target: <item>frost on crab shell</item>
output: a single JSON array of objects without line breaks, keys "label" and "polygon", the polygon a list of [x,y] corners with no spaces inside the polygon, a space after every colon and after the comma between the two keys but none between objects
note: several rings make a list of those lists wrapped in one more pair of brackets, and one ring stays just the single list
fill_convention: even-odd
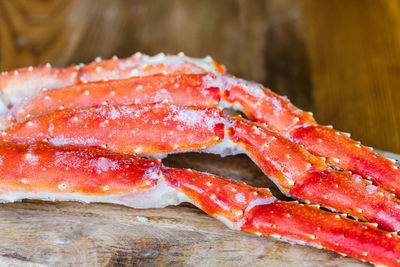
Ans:
[{"label": "frost on crab shell", "polygon": [[167,101],[172,103],[173,102],[172,99],[171,94],[164,88],[159,90],[155,93],[154,101],[157,102]]},{"label": "frost on crab shell", "polygon": [[176,112],[173,112],[172,119],[181,123],[186,126],[191,127],[204,127],[205,124],[209,131],[213,131],[216,124],[223,122],[223,119],[218,116],[219,115],[217,112],[216,117],[209,116],[209,115],[207,110],[200,110],[182,109],[176,108]]},{"label": "frost on crab shell", "polygon": [[30,165],[37,165],[39,162],[39,157],[33,154],[34,153],[27,152],[24,156],[25,161]]},{"label": "frost on crab shell", "polygon": [[78,143],[83,144],[87,146],[95,146],[103,143],[99,140],[93,137],[81,137],[77,136],[73,137],[66,137],[62,135],[59,136],[50,138],[48,142],[56,146],[63,146],[71,144]]},{"label": "frost on crab shell", "polygon": [[108,158],[102,157],[99,158],[91,160],[89,164],[99,170],[104,171],[115,170],[122,169],[122,168],[118,162],[117,160],[113,160]]}]

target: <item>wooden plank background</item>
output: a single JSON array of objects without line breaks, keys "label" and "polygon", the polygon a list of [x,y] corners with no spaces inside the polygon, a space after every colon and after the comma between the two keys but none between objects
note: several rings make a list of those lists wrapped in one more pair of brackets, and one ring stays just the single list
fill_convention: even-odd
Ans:
[{"label": "wooden plank background", "polygon": [[78,1],[50,0],[2,0],[0,6],[0,70],[7,70],[18,67],[50,62],[58,66],[91,61],[98,55],[107,58],[114,55],[127,56],[137,51],[152,54],[160,52],[175,53],[182,51],[191,56],[201,56],[210,55],[227,65],[230,72],[247,79],[260,82],[281,94],[287,95],[295,104],[304,109],[313,111],[317,120],[323,124],[332,124],[338,129],[352,133],[354,137],[367,145],[395,152],[400,152],[400,54],[400,2],[396,0],[345,0],[320,1],[316,0],[274,0],[270,1],[214,0],[199,1],[195,0],[143,0],[139,1],[117,0],[82,0]]},{"label": "wooden plank background", "polygon": [[[335,128],[353,133],[353,137],[370,146],[394,152],[400,152],[400,16],[400,2],[396,0],[329,0],[273,0],[269,1],[219,0],[142,0],[138,1],[118,0],[1,0],[0,5],[0,70],[8,70],[22,66],[49,63],[59,66],[91,61],[98,56],[106,58],[116,55],[124,57],[138,51],[150,54],[161,52],[172,53],[183,51],[188,55],[199,57],[210,55],[227,66],[230,72],[241,77],[263,83],[282,95],[287,95],[298,107],[313,111],[317,120],[323,124],[333,124]],[[265,238],[234,232],[192,207],[143,211],[110,205],[87,205],[72,203],[26,203],[1,205],[0,214],[0,265],[42,264],[57,265],[83,264],[92,265],[184,265],[238,266],[249,264],[259,266],[298,266],[299,262],[305,266],[365,266],[362,263],[336,254],[302,246],[293,246]],[[210,171],[227,177],[240,178],[254,186],[272,186],[252,163],[244,157],[223,159],[187,155],[166,161],[169,165]],[[134,220],[137,215],[149,217],[150,221],[147,225]],[[272,192],[279,194],[275,187]]]}]

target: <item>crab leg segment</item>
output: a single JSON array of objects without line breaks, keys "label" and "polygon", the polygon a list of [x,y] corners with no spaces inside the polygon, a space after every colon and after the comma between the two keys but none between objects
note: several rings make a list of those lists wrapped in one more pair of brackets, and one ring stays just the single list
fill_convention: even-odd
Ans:
[{"label": "crab leg segment", "polygon": [[61,106],[68,108],[77,108],[94,106],[106,103],[113,105],[130,104],[136,103],[145,104],[168,101],[177,105],[186,105],[206,107],[216,106],[220,102],[221,94],[219,88],[213,87],[199,87],[197,76],[189,75],[181,76],[160,74],[158,75],[146,76],[142,77],[138,76],[133,77],[123,80],[103,81],[92,83],[83,83],[73,86],[49,90],[43,90],[33,97],[25,100],[15,106],[8,112],[4,114],[0,120],[0,128],[5,128],[13,123],[21,120],[28,116],[35,116],[45,114],[56,110]]},{"label": "crab leg segment", "polygon": [[357,224],[353,221],[331,213],[323,213],[319,208],[307,207],[307,210],[299,209],[297,203],[292,203],[277,201],[269,205],[260,205],[255,207],[248,212],[245,217],[245,221],[241,229],[248,232],[269,235],[285,240],[299,241],[326,248],[362,260],[370,262],[376,265],[393,266],[399,266],[398,253],[400,247],[397,240],[391,240],[396,235],[383,231],[378,232],[375,227],[366,225],[361,223]]},{"label": "crab leg segment", "polygon": [[[342,169],[351,171],[373,181],[387,190],[400,194],[400,169],[390,160],[385,158],[354,141],[345,134],[335,130],[330,127],[325,127],[317,124],[312,115],[299,109],[290,103],[290,101],[257,84],[249,83],[243,80],[230,77],[224,77],[225,81],[224,86],[224,97],[225,101],[234,106],[240,106],[249,118],[266,124],[271,128],[292,139],[293,141],[302,145],[313,154],[325,157],[327,158],[327,162]],[[210,84],[215,83],[215,79],[210,79]],[[217,84],[221,83],[217,80]]]},{"label": "crab leg segment", "polygon": [[76,67],[60,68],[53,67],[49,64],[37,67],[27,67],[8,72],[4,72],[0,74],[0,87],[3,99],[2,100],[7,104],[12,105],[18,103],[23,99],[31,96],[42,88],[56,88],[68,86],[76,84],[80,81],[79,76],[79,71]]},{"label": "crab leg segment", "polygon": [[384,229],[392,231],[400,231],[400,201],[389,193],[363,180],[359,176],[348,173],[331,170],[322,158],[311,154],[301,146],[258,124],[239,118],[225,118],[220,109],[214,108],[202,109],[195,107],[185,107],[170,105],[166,103],[148,105],[104,106],[67,110],[60,110],[11,126],[3,132],[2,139],[16,143],[37,142],[44,139],[54,145],[103,146],[115,151],[139,155],[159,157],[163,154],[187,151],[204,151],[218,154],[243,152],[249,155],[264,172],[267,176],[271,177],[284,193],[315,204],[320,204],[371,222],[378,223]]},{"label": "crab leg segment", "polygon": [[202,59],[187,57],[182,54],[167,56],[162,53],[152,57],[137,52],[134,56],[123,59],[114,58],[102,61],[100,58],[93,62],[86,65],[79,65],[66,68],[56,68],[48,64],[38,67],[30,67],[18,69],[8,72],[4,72],[0,74],[0,88],[5,102],[10,105],[14,105],[18,103],[23,99],[32,96],[43,88],[51,89],[60,88],[77,84],[81,82],[90,82],[104,80],[124,79],[132,76],[149,75],[160,73],[173,73],[177,74],[184,73],[194,73],[215,72],[225,74],[225,67],[217,63],[209,57]]},{"label": "crab leg segment", "polygon": [[108,60],[102,60],[99,58],[93,62],[86,65],[80,65],[79,68],[81,81],[86,81],[90,82],[104,80],[104,79],[111,80],[123,79],[134,76],[150,75],[162,73],[180,74],[187,73],[196,73],[215,72],[225,74],[226,71],[224,66],[215,62],[211,57],[199,58],[188,57],[181,53],[177,55],[166,55],[162,53],[156,55],[152,57],[141,53],[137,53],[127,58],[121,59],[114,57]]},{"label": "crab leg segment", "polygon": [[159,104],[141,105],[113,106],[106,105],[95,107],[76,109],[63,109],[49,114],[43,115],[13,126],[3,132],[2,139],[17,143],[32,143],[45,140],[54,145],[102,146],[115,151],[140,155],[162,154],[170,151],[181,152],[192,150],[198,150],[219,143],[224,137],[224,119],[222,110],[216,108],[204,109],[193,107],[185,107],[173,106],[166,103],[157,103]]},{"label": "crab leg segment", "polygon": [[373,151],[371,148],[360,145],[360,143],[351,139],[345,134],[337,131],[329,127],[317,125],[305,125],[294,128],[291,134],[291,139],[300,144],[304,145],[311,152],[327,157],[327,162],[340,168],[350,170],[366,178],[399,195],[400,191],[400,171],[398,166],[391,160],[381,156]]},{"label": "crab leg segment", "polygon": [[149,189],[157,184],[157,179],[154,174],[160,172],[160,162],[156,160],[147,160],[114,153],[101,149],[90,148],[54,147],[44,143],[39,143],[31,145],[17,145],[4,142],[0,142],[0,174],[2,178],[0,185],[0,198],[4,201],[10,201],[19,200],[21,195],[29,193],[40,198],[40,193],[47,192],[56,194],[69,194],[76,193],[88,196],[122,194]]},{"label": "crab leg segment", "polygon": [[156,208],[179,204],[184,201],[192,203],[229,226],[236,229],[258,234],[276,237],[291,241],[325,248],[376,264],[397,266],[400,258],[400,239],[397,235],[382,231],[373,226],[357,222],[313,207],[292,202],[282,202],[273,197],[267,189],[257,189],[244,184],[208,174],[189,170],[176,169],[163,167],[158,161],[117,154],[101,149],[86,148],[56,147],[41,143],[30,145],[14,145],[3,142],[0,145],[0,155],[3,160],[0,165],[0,174],[3,178],[0,182],[0,199],[4,201],[15,201],[23,199],[66,200],[115,203],[138,208]]},{"label": "crab leg segment", "polygon": [[363,260],[378,264],[393,266],[399,265],[400,240],[397,235],[382,231],[373,226],[357,222],[332,213],[327,212],[311,206],[299,204],[295,202],[285,202],[277,200],[266,190],[253,188],[241,183],[233,182],[223,178],[188,170],[174,169],[165,169],[164,173],[168,184],[182,192],[191,199],[193,203],[212,216],[222,221],[229,226],[260,235],[272,236],[276,238],[313,246],[322,247]]}]

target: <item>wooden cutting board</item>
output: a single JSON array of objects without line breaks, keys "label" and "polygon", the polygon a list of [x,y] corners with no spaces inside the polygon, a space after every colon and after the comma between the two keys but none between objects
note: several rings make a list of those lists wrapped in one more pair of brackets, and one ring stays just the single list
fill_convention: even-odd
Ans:
[{"label": "wooden cutting board", "polygon": [[[368,266],[368,264],[324,250],[298,245],[292,245],[267,237],[261,237],[243,232],[231,230],[221,223],[189,204],[161,209],[149,209],[143,210],[108,204],[86,204],[71,202],[60,202],[25,201],[18,203],[0,204],[0,266],[58,266],[62,265],[95,266],[122,266],[126,265],[147,266],[276,266]],[[177,167],[189,167],[244,181],[254,186],[263,187],[270,187],[276,196],[283,197],[254,164],[244,156],[220,158],[216,156],[200,154],[173,155],[164,160],[165,165]],[[392,158],[400,159],[400,156],[391,155]]]}]

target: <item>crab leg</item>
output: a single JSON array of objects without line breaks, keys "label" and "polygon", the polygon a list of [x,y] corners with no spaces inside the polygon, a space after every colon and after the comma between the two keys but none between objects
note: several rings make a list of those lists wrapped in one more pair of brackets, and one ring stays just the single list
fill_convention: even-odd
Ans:
[{"label": "crab leg", "polygon": [[[342,133],[327,126],[320,126],[315,120],[312,115],[299,109],[289,102],[289,100],[278,95],[260,85],[247,82],[243,80],[232,77],[223,77],[224,99],[234,107],[240,107],[250,119],[265,123],[272,129],[276,130],[289,138],[295,142],[302,145],[313,154],[325,157],[328,163],[339,168],[346,170],[351,171],[364,177],[383,187],[387,190],[400,194],[400,170],[393,161],[382,156],[374,152],[369,148],[361,145],[357,142],[351,139],[348,134]],[[211,83],[210,86],[216,81],[216,85],[221,83],[216,75],[215,78],[210,78]]]},{"label": "crab leg", "polygon": [[37,142],[45,140],[54,145],[104,146],[114,151],[139,155],[161,157],[165,154],[189,151],[202,151],[224,155],[228,154],[245,153],[250,156],[261,169],[279,186],[283,193],[309,202],[350,214],[358,218],[379,224],[381,228],[391,231],[400,231],[400,201],[391,194],[348,172],[341,172],[330,169],[323,159],[310,153],[301,146],[258,124],[237,117],[225,118],[219,108],[202,109],[195,107],[174,106],[167,103],[158,104],[118,106],[102,106],[67,110],[61,110],[41,116],[34,117],[24,122],[11,126],[2,133],[2,139],[17,143]]},{"label": "crab leg", "polygon": [[[43,66],[22,68],[0,74],[0,86],[3,102],[11,106],[17,104],[23,99],[34,95],[43,88],[52,89],[75,85],[82,82],[88,82],[104,80],[114,80],[127,78],[133,76],[146,75],[150,75],[158,73],[194,73],[215,72],[225,74],[225,67],[217,63],[209,57],[201,59],[188,57],[181,53],[175,56],[171,55],[166,56],[162,53],[152,57],[139,53],[137,53],[132,56],[124,59],[113,58],[108,60],[102,60],[99,58],[95,61],[86,65],[80,65],[63,68],[52,67],[49,63]],[[0,109],[0,112],[4,112],[4,109]]]},{"label": "crab leg", "polygon": [[210,215],[220,220],[231,228],[314,246],[321,247],[376,264],[391,266],[398,266],[400,258],[400,239],[398,235],[382,231],[371,225],[362,223],[309,206],[292,202],[279,201],[266,189],[257,189],[242,183],[204,173],[188,170],[168,168],[161,165],[160,161],[138,158],[131,156],[113,153],[103,149],[87,148],[55,147],[41,143],[30,145],[18,145],[1,142],[0,147],[0,155],[3,160],[0,165],[0,174],[3,178],[0,182],[0,200],[7,202],[25,199],[65,200],[114,203],[136,208],[158,208],[185,202],[192,203]]},{"label": "crab leg", "polygon": [[54,145],[101,146],[105,145],[109,149],[120,152],[141,155],[161,154],[173,151],[182,152],[201,149],[219,143],[224,137],[224,119],[222,110],[216,108],[204,109],[193,107],[187,107],[173,106],[166,103],[157,103],[159,104],[111,106],[107,105],[77,109],[63,109],[31,119],[19,124],[15,124],[2,133],[2,139],[17,143],[32,143],[45,140]]},{"label": "crab leg", "polygon": [[233,142],[243,148],[264,172],[267,176],[275,178],[275,182],[281,189],[283,193],[305,201],[317,204],[343,212],[364,220],[379,224],[381,228],[391,231],[400,231],[400,200],[382,188],[373,185],[359,176],[346,172],[331,170],[324,160],[307,152],[303,147],[292,142],[261,126],[240,118],[230,118],[232,127],[228,129],[228,134]]},{"label": "crab leg", "polygon": [[168,101],[177,105],[185,105],[205,107],[215,106],[220,102],[221,96],[219,88],[213,87],[199,87],[197,76],[186,75],[182,76],[159,74],[148,76],[136,76],[123,80],[102,81],[91,83],[83,83],[73,86],[49,90],[43,90],[33,97],[23,101],[4,114],[0,119],[0,129],[5,128],[18,121],[22,120],[28,116],[33,116],[42,115],[56,110],[61,107],[72,108],[77,108],[94,106],[106,103],[113,105],[130,104],[135,103],[142,104]]}]

